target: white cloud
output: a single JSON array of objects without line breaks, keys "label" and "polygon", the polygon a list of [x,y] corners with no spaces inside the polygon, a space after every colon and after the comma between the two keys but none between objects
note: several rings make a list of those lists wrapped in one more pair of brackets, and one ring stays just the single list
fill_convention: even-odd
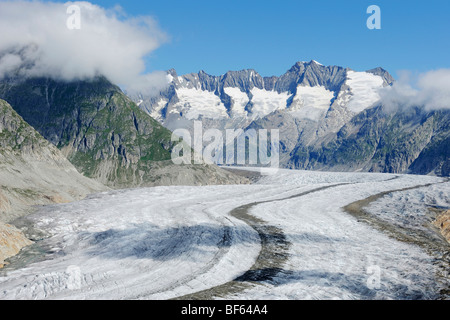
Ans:
[{"label": "white cloud", "polygon": [[424,73],[414,76],[407,72],[400,73],[400,79],[390,87],[383,88],[380,93],[381,97],[381,101],[387,110],[395,110],[407,107],[417,106],[424,107],[428,110],[446,109],[450,109],[450,69],[441,69]]},{"label": "white cloud", "polygon": [[420,98],[428,108],[450,109],[450,69],[440,69],[442,70],[432,71],[428,72],[420,77],[418,81],[418,85],[420,89]]},{"label": "white cloud", "polygon": [[[20,74],[27,76],[47,76],[58,79],[71,80],[91,78],[97,75],[104,75],[112,82],[130,90],[137,83],[141,89],[160,87],[166,84],[164,73],[145,74],[145,58],[167,40],[167,36],[158,26],[154,19],[148,16],[128,17],[119,6],[108,10],[88,2],[69,2],[65,4],[59,3],[32,1],[8,1],[0,3],[0,78],[20,66]],[[70,30],[67,26],[67,20],[71,15],[66,12],[70,4],[80,6],[81,29]]]},{"label": "white cloud", "polygon": [[6,54],[0,57],[0,75],[11,72],[20,67],[22,63],[22,59],[18,56],[13,54]]}]

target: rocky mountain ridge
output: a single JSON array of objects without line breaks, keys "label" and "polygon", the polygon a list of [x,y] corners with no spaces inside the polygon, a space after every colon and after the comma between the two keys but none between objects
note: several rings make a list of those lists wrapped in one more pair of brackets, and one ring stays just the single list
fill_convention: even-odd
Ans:
[{"label": "rocky mountain ridge", "polygon": [[179,128],[193,129],[192,121],[201,121],[204,129],[280,129],[280,163],[281,167],[314,170],[386,172],[449,175],[449,110],[428,111],[420,106],[392,111],[383,107],[380,102],[380,91],[396,82],[387,71],[379,67],[363,72],[337,66],[325,66],[313,60],[309,62],[298,62],[284,74],[278,77],[262,77],[254,70],[231,71],[221,76],[212,76],[202,72],[179,76],[174,69],[167,72],[169,86],[157,96],[147,97],[143,94],[129,96],[139,103],[140,107],[166,127],[172,130]]}]

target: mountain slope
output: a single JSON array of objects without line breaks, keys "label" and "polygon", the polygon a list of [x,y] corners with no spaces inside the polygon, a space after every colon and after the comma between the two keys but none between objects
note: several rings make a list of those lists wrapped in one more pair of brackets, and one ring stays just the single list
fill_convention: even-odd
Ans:
[{"label": "mountain slope", "polygon": [[322,143],[318,142],[311,146],[298,145],[291,155],[291,167],[319,170],[361,171],[395,173],[433,174],[443,176],[449,176],[448,168],[450,164],[449,144],[450,134],[450,111],[426,111],[422,108],[412,108],[394,112],[387,112],[381,107],[376,107],[365,111],[355,117],[338,132],[330,135]]},{"label": "mountain slope", "polygon": [[70,162],[63,156],[59,150],[48,142],[16,113],[9,104],[0,99],[0,269],[4,265],[4,260],[16,254],[24,247],[32,243],[17,229],[13,225],[5,224],[31,212],[33,206],[57,203],[64,203],[82,199],[88,194],[108,190],[105,186],[80,174]]},{"label": "mountain slope", "polygon": [[47,204],[68,202],[81,199],[90,193],[107,190],[108,188],[97,182],[87,178],[80,174],[70,162],[62,155],[60,151],[47,141],[21,118],[5,101],[0,100],[0,221],[8,222],[30,211],[30,206]]},{"label": "mountain slope", "polygon": [[14,226],[0,222],[0,269],[4,267],[4,263],[6,259],[11,257],[19,253],[21,249],[33,243],[25,237],[25,235],[16,228]]},{"label": "mountain slope", "polygon": [[[0,96],[7,100],[20,115],[49,141],[61,150],[80,172],[110,187],[122,188],[153,185],[157,182],[152,169],[156,162],[169,160],[173,144],[171,140],[171,132],[162,126],[144,112],[115,86],[102,76],[92,80],[68,82],[69,83],[43,78],[28,79],[24,81],[3,81],[0,85]],[[212,181],[216,181],[216,169],[206,168],[205,174],[211,174]],[[186,167],[179,166],[178,170],[192,177],[194,174]],[[230,183],[242,180],[234,180],[230,173]],[[175,179],[177,172],[171,172]]]}]

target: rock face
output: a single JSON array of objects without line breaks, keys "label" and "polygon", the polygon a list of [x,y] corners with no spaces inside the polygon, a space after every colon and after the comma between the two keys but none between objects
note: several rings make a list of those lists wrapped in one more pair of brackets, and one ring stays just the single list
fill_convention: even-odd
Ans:
[{"label": "rock face", "polygon": [[73,201],[83,198],[88,194],[108,190],[105,186],[80,174],[75,168],[61,153],[57,148],[52,145],[30,126],[4,101],[0,99],[0,221],[8,222],[29,212],[32,205],[40,205]]},{"label": "rock face", "polygon": [[450,156],[450,111],[425,111],[420,108],[413,108],[393,113],[385,112],[382,107],[370,108],[354,117],[335,134],[330,134],[316,144],[307,146],[299,144],[291,154],[290,166],[305,169],[315,169],[349,171],[354,171],[358,170],[372,172],[430,174],[445,176],[449,176]]},{"label": "rock face", "polygon": [[280,166],[288,168],[319,170],[362,171],[427,174],[448,176],[450,163],[449,149],[449,110],[429,111],[419,107],[387,112],[380,104],[380,90],[393,84],[394,80],[386,70],[378,68],[360,72],[337,66],[325,66],[313,60],[309,62],[298,62],[281,77],[262,77],[254,70],[233,71],[221,76],[211,76],[202,71],[196,74],[178,76],[174,70],[168,71],[169,86],[156,97],[148,97],[144,94],[132,95],[132,99],[140,102],[140,107],[166,127],[172,130],[180,127],[193,130],[192,121],[202,121],[203,129],[280,129]]},{"label": "rock face", "polygon": [[440,229],[441,233],[447,240],[450,244],[450,210],[448,210],[439,215],[439,216],[435,222],[435,226]]},{"label": "rock face", "polygon": [[17,83],[4,83],[0,91],[3,98],[9,102],[18,113],[46,139],[61,150],[80,172],[103,183],[111,186],[131,183],[140,178],[140,171],[145,171],[141,159],[158,160],[164,160],[169,159],[170,141],[170,132],[162,127],[136,107],[134,103],[124,96],[118,88],[102,77],[91,81],[81,81],[66,83],[41,78],[27,80]]},{"label": "rock face", "polygon": [[[12,80],[5,80],[0,83],[0,96],[9,102],[20,115],[46,139],[56,146],[82,174],[112,188],[123,188],[155,185],[155,179],[152,168],[156,162],[170,160],[172,147],[171,132],[145,113],[118,88],[102,76],[88,81],[62,82],[44,78],[28,79],[22,81]],[[211,182],[216,180],[217,169],[204,168],[206,175],[210,174]],[[231,179],[230,183],[240,181]]]},{"label": "rock face", "polygon": [[4,260],[15,255],[24,247],[32,243],[19,230],[3,222],[9,222],[32,211],[32,206],[68,202],[83,199],[87,194],[108,190],[105,186],[80,174],[75,168],[62,154],[59,150],[47,141],[15,112],[9,104],[0,99],[0,269],[4,265]]},{"label": "rock face", "polygon": [[4,267],[5,260],[19,253],[22,248],[32,244],[32,241],[28,240],[19,230],[12,226],[4,223],[0,222],[0,268]]}]

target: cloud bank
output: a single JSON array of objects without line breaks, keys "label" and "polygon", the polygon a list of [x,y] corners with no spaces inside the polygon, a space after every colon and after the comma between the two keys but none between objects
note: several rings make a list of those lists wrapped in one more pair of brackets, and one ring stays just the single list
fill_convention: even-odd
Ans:
[{"label": "cloud bank", "polygon": [[[130,91],[136,87],[140,90],[158,90],[167,84],[166,72],[156,72],[145,74],[145,58],[167,40],[167,36],[158,26],[154,19],[148,16],[130,17],[125,14],[120,7],[106,9],[88,2],[78,2],[58,3],[34,1],[8,1],[0,3],[0,79],[12,73],[27,77],[44,76],[67,81],[91,78],[102,74],[114,83]],[[73,18],[73,12],[66,9],[74,5],[79,7],[79,29],[68,28],[68,20]]]},{"label": "cloud bank", "polygon": [[387,110],[396,110],[415,106],[420,107],[424,107],[428,110],[435,110],[450,109],[450,69],[441,69],[419,74],[414,76],[408,72],[400,72],[400,78],[393,86],[384,88],[380,91],[381,102]]}]

